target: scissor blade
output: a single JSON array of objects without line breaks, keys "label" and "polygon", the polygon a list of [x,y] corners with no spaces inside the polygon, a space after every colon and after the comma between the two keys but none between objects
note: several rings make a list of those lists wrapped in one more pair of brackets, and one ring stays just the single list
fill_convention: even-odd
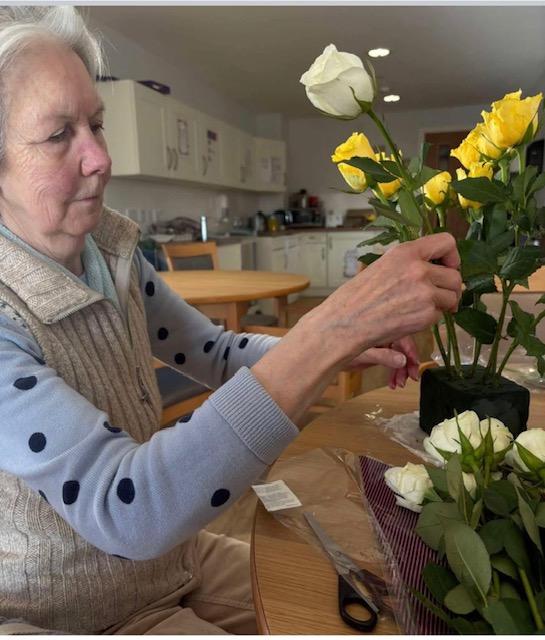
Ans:
[{"label": "scissor blade", "polygon": [[357,573],[359,568],[337,543],[330,538],[312,514],[305,512],[303,514],[309,525],[332,560],[339,574],[344,575],[351,571]]}]

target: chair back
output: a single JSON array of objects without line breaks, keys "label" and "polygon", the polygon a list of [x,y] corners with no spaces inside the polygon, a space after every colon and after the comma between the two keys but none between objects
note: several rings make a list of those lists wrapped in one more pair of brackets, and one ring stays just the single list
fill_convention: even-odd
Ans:
[{"label": "chair back", "polygon": [[177,243],[170,243],[162,244],[161,248],[165,256],[167,267],[169,271],[180,270],[206,270],[219,268],[217,246],[215,242]]}]

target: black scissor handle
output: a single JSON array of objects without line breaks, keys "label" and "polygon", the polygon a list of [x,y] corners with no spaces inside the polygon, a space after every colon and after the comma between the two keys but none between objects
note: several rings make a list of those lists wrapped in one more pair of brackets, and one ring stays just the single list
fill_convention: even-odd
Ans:
[{"label": "black scissor handle", "polygon": [[[346,579],[339,575],[338,582],[338,603],[340,615],[344,622],[359,631],[372,631],[375,627],[379,618],[376,613],[368,603],[362,597],[349,583]],[[348,605],[357,605],[363,608],[368,614],[366,617],[358,618],[353,617],[348,611]]]}]

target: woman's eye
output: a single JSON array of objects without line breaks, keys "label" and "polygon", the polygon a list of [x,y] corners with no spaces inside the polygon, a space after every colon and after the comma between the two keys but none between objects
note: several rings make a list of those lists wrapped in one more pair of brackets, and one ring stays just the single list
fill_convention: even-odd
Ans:
[{"label": "woman's eye", "polygon": [[49,137],[48,140],[50,142],[57,143],[63,141],[66,137],[68,132],[66,128],[65,128],[60,131],[57,132]]},{"label": "woman's eye", "polygon": [[104,130],[104,126],[103,123],[97,123],[91,126],[91,128],[92,132],[96,134]]}]

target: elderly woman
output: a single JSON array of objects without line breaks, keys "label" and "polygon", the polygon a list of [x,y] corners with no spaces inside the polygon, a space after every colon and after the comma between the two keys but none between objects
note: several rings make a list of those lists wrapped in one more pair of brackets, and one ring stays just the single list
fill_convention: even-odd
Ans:
[{"label": "elderly woman", "polygon": [[[402,385],[418,364],[412,344],[402,338],[435,322],[443,310],[456,308],[460,291],[459,260],[452,237],[440,234],[395,248],[309,313],[282,340],[229,332],[215,325],[169,290],[137,250],[138,230],[131,221],[103,206],[103,192],[110,176],[110,162],[102,130],[103,107],[93,84],[100,65],[100,48],[73,7],[4,9],[0,12],[0,358],[0,617],[24,619],[40,627],[76,633],[208,633],[256,631],[250,591],[247,545],[199,530],[245,491],[297,434],[300,418],[340,368],[382,361],[397,369],[395,381]],[[217,390],[190,418],[159,432],[160,401],[151,356]],[[373,348],[398,341],[393,349]]]}]

